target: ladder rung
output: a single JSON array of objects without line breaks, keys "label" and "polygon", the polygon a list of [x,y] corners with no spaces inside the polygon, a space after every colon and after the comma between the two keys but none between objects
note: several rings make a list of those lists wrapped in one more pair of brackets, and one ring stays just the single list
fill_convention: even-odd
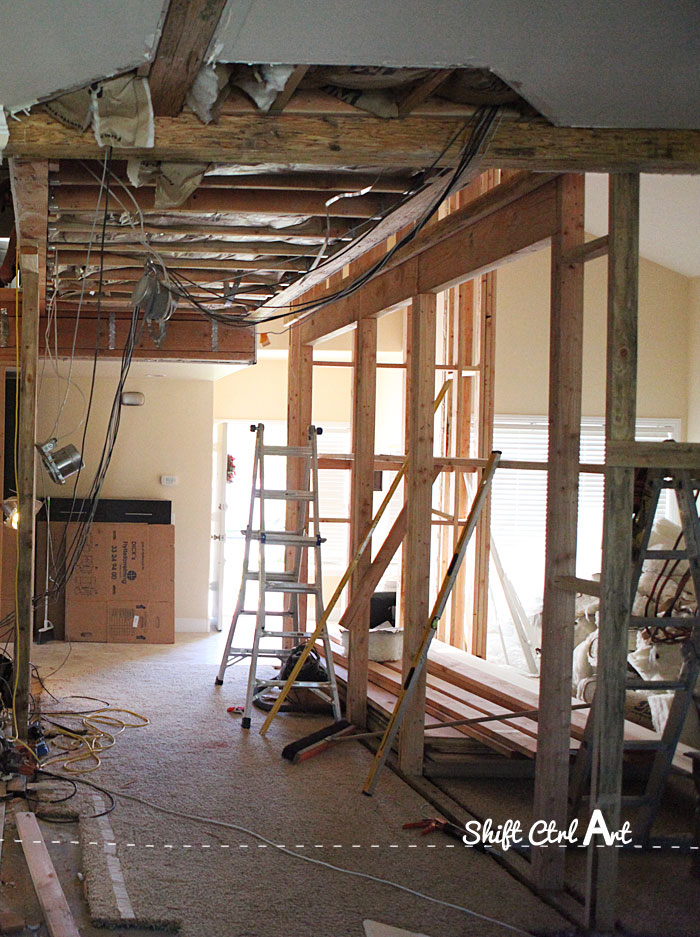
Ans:
[{"label": "ladder rung", "polygon": [[263,445],[263,455],[274,455],[294,457],[304,457],[309,458],[313,455],[311,447],[270,446]]},{"label": "ladder rung", "polygon": [[266,583],[265,592],[282,593],[316,594],[320,587],[314,584],[293,582],[274,582],[270,583]]},{"label": "ladder rung", "polygon": [[630,616],[630,627],[643,628],[649,625],[657,627],[671,627],[691,629],[698,619],[694,616]]},{"label": "ladder rung", "polygon": [[684,549],[672,550],[650,549],[643,552],[644,560],[654,559],[658,560],[681,559],[688,559],[688,551]]},{"label": "ladder rung", "polygon": [[325,538],[294,534],[286,531],[266,531],[252,530],[250,531],[245,531],[246,536],[253,540],[264,542],[269,545],[304,546],[316,546],[326,541]]},{"label": "ladder rung", "polygon": [[[273,611],[266,609],[265,613],[265,617],[274,616],[281,617],[288,616],[292,616],[294,613],[288,610],[280,611],[275,610]],[[258,613],[257,610],[246,610],[244,609],[239,612],[240,615],[248,615],[257,616]]]},{"label": "ladder rung", "polygon": [[634,679],[626,683],[626,690],[633,690],[668,691],[687,689],[687,684],[682,681],[666,681],[640,680]]},{"label": "ladder rung", "polygon": [[[313,681],[294,681],[294,687],[319,688],[331,688],[332,684],[328,681],[319,682]],[[286,685],[286,680],[261,680],[256,682],[256,688],[273,687],[282,687]]]},{"label": "ladder rung", "polygon": [[640,739],[636,740],[625,740],[623,743],[623,751],[659,751],[670,747],[660,739]]},{"label": "ladder rung", "polygon": [[[261,639],[264,638],[276,637],[280,638],[299,637],[310,638],[313,632],[301,631],[271,631],[266,629],[260,635]],[[280,648],[279,650],[283,653],[288,653],[290,649],[284,649]]]},{"label": "ladder rung", "polygon": [[625,795],[620,798],[620,803],[622,807],[631,808],[639,808],[649,803],[649,798],[642,796],[633,796]]},{"label": "ladder rung", "polygon": [[[282,582],[289,581],[293,582],[296,581],[295,574],[293,571],[270,571],[266,570],[266,581],[277,581]],[[260,570],[249,570],[244,573],[246,580],[258,581],[260,576]]]},{"label": "ladder rung", "polygon": [[255,496],[259,498],[262,496],[266,499],[279,500],[306,500],[311,501],[314,497],[313,491],[295,490],[259,489],[255,489]]},{"label": "ladder rung", "polygon": [[[260,648],[258,651],[258,657],[268,657],[280,659],[281,649],[268,649]],[[238,648],[232,648],[229,654],[229,659],[235,657],[250,657],[252,654],[252,649]]]}]

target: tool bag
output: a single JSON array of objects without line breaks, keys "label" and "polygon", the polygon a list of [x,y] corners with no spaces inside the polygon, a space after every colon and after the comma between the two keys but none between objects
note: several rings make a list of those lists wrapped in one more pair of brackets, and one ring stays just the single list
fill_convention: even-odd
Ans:
[{"label": "tool bag", "polygon": [[[309,654],[297,676],[297,680],[304,682],[328,682],[328,674],[316,649],[314,647]],[[288,678],[304,650],[307,644],[303,642],[293,648],[283,665],[279,673],[279,679],[284,681]]]}]

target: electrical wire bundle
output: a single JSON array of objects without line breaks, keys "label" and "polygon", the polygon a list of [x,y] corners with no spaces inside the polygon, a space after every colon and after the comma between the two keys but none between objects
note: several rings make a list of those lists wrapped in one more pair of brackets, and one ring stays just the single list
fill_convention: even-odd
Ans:
[{"label": "electrical wire bundle", "polygon": [[[348,285],[319,300],[288,304],[284,306],[285,312],[264,317],[250,318],[250,312],[233,316],[210,310],[194,297],[182,282],[183,278],[171,270],[170,275],[178,284],[178,289],[173,291],[175,295],[185,299],[209,319],[223,324],[235,326],[249,326],[253,324],[261,324],[287,317],[291,312],[295,314],[313,312],[355,293],[389,264],[395,254],[414,239],[437,212],[442,202],[456,191],[467,169],[474,160],[488,145],[494,131],[500,107],[482,105],[449,142],[434,162],[433,167],[461,134],[470,129],[469,136],[462,148],[456,165],[446,178],[445,185],[410,231],[400,238],[392,248],[364,272]],[[316,270],[322,270],[325,263],[333,261],[358,244],[371,233],[381,216],[372,228],[341,248],[322,263],[314,265]],[[415,195],[417,189],[405,194],[402,200],[383,216],[390,214]],[[246,303],[236,293],[236,300],[242,308],[246,308]],[[217,296],[223,300],[229,298],[226,294],[216,291]]]},{"label": "electrical wire bundle", "polygon": [[[60,545],[54,550],[47,524],[47,533],[52,561],[51,588],[33,595],[32,604],[35,609],[46,597],[55,598],[62,593],[76,568],[93,524],[101,492],[116,444],[121,416],[121,397],[133,358],[134,350],[140,339],[145,323],[138,309],[133,308],[128,332],[122,352],[120,372],[113,398],[100,457],[88,493],[82,498],[78,497],[77,490],[83,468],[76,474],[73,486],[71,507]],[[104,248],[110,191],[105,182],[110,173],[111,149],[106,154],[87,258],[92,250],[99,206],[104,192],[106,193],[101,232],[100,277],[96,322],[97,336],[93,358],[90,390],[83,425],[81,451],[85,451],[85,445],[91,418],[102,325],[101,297],[104,268]],[[71,376],[84,293],[83,288],[77,310],[66,392],[60,405],[54,427],[56,432],[72,382]],[[3,652],[6,657],[16,622],[16,613],[13,611],[0,620],[0,641],[5,641]],[[47,358],[55,363],[56,357],[50,353],[50,334],[55,325],[55,292],[49,304],[49,320],[46,331]],[[76,515],[78,519],[77,528],[68,540],[68,525]],[[13,692],[13,714],[16,689],[16,670]],[[15,438],[15,459],[17,442]]]}]

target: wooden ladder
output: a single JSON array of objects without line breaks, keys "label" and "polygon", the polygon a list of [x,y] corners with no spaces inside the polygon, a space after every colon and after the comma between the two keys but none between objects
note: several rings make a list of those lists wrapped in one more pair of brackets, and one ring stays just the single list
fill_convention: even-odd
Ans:
[{"label": "wooden ladder", "polygon": [[[695,594],[696,606],[700,601],[700,523],[695,493],[700,487],[700,482],[686,469],[657,469],[637,470],[636,476],[638,480],[633,531],[631,607],[634,603],[645,561],[652,560],[674,563],[687,562]],[[700,669],[700,609],[696,609],[696,616],[674,616],[629,615],[629,629],[657,629],[670,626],[685,633],[682,648],[683,658],[678,678],[670,681],[629,678],[625,686],[629,690],[674,691],[674,696],[663,732],[658,740],[623,742],[623,751],[640,750],[654,751],[654,757],[643,794],[635,797],[622,797],[620,805],[638,809],[632,826],[635,842],[648,842],[667,779],[686,718],[692,705],[698,706],[695,687]],[[665,489],[673,490],[677,500],[681,522],[682,535],[672,550],[649,549],[649,542],[661,492]],[[591,774],[594,709],[589,717],[571,777],[569,792],[570,815],[575,818],[582,803]]]}]

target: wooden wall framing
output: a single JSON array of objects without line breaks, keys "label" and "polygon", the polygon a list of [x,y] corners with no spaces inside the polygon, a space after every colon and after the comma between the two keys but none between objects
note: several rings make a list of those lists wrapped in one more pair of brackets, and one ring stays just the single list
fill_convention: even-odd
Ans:
[{"label": "wooden wall framing", "polygon": [[[585,244],[583,227],[584,175],[571,174],[531,181],[519,173],[432,224],[422,234],[422,249],[384,271],[349,300],[340,300],[294,324],[292,346],[311,350],[314,343],[349,329],[358,329],[356,347],[376,332],[365,325],[387,311],[406,307],[405,384],[406,451],[410,453],[406,507],[383,549],[395,546],[409,528],[404,551],[404,673],[418,632],[426,624],[429,580],[423,571],[430,558],[430,523],[454,524],[461,507],[457,467],[481,465],[493,438],[487,432],[475,455],[453,439],[465,429],[456,425],[454,407],[443,419],[439,432],[452,441],[445,457],[434,459],[432,402],[436,373],[450,368],[435,361],[435,296],[443,291],[444,345],[463,367],[472,337],[455,338],[460,325],[454,309],[461,304],[480,324],[480,364],[467,379],[493,377],[493,291],[486,275],[520,254],[552,244],[549,433],[547,530],[535,813],[566,827],[571,714],[571,666],[573,636],[578,490],[580,437],[584,263],[609,251],[607,441],[634,445],[638,175],[611,176],[610,236]],[[607,466],[601,633],[601,669],[604,703],[597,711],[598,766],[593,801],[600,804],[612,829],[619,817],[621,774],[628,583],[629,526],[632,470],[626,464]],[[593,850],[589,890],[589,923],[605,932],[612,926],[616,883],[615,849]],[[398,765],[408,774],[422,773],[423,701],[420,687],[402,729]],[[533,879],[542,890],[560,890],[564,884],[565,850],[555,848],[534,850]],[[354,636],[349,665],[355,675],[349,690],[349,711],[363,717],[367,672],[366,639]],[[361,452],[341,464],[358,473],[353,490],[359,492],[360,474],[385,463],[369,453],[365,436]],[[453,473],[436,520],[431,520],[434,475],[451,468]],[[483,653],[485,601],[483,593],[474,600],[474,613],[483,630],[472,629],[470,650]],[[355,354],[355,389],[374,372],[377,357]],[[493,427],[492,382],[478,402],[479,426]],[[315,287],[306,298],[318,298],[338,287],[339,275]],[[359,600],[352,603],[347,620],[355,627],[364,626]],[[372,565],[377,576],[362,581],[363,602],[379,580],[378,559]],[[488,556],[485,536],[476,566],[477,589]],[[356,441],[363,416],[355,401]],[[290,393],[299,384],[290,367]],[[359,508],[353,507],[354,520],[360,522]],[[466,384],[455,392],[468,394]]]}]

